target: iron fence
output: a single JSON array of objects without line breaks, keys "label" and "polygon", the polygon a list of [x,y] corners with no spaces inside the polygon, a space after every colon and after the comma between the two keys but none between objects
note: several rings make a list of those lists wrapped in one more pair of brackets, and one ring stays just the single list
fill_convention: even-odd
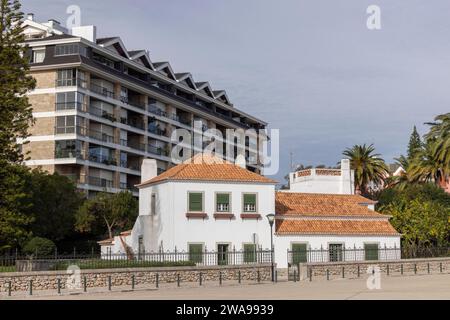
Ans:
[{"label": "iron fence", "polygon": [[301,263],[340,262],[366,261],[387,260],[396,260],[418,258],[445,257],[450,257],[450,247],[441,247],[419,248],[412,249],[410,248],[399,248],[377,247],[369,246],[365,248],[346,248],[339,245],[331,246],[327,249],[307,249],[299,244],[299,247],[292,250],[288,250],[288,265],[297,265]]},{"label": "iron fence", "polygon": [[56,253],[52,255],[43,256],[39,255],[26,256],[22,255],[8,255],[0,256],[0,272],[10,272],[50,270],[66,270],[70,265],[75,265],[82,269],[134,268],[147,267],[196,266],[257,265],[271,263],[271,259],[272,255],[270,250],[245,250],[241,251],[234,250],[230,251],[210,251],[196,252],[174,251],[145,252],[129,254],[96,253],[86,254],[77,254],[79,253],[61,255]]}]

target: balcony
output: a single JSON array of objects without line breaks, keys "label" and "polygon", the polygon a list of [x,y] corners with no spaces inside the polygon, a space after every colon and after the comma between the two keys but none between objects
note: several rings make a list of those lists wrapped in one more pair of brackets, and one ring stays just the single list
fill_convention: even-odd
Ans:
[{"label": "balcony", "polygon": [[85,135],[86,133],[86,129],[85,127],[77,126],[70,126],[60,127],[56,126],[55,129],[55,135],[74,134]]},{"label": "balcony", "polygon": [[158,127],[149,127],[148,130],[148,132],[156,135],[162,136],[166,136],[167,132],[166,129],[161,129]]},{"label": "balcony", "polygon": [[58,159],[85,159],[81,150],[71,149],[60,149],[55,151],[55,158]]},{"label": "balcony", "polygon": [[105,97],[112,98],[113,98],[114,100],[115,96],[114,92],[109,90],[108,88],[92,83],[91,82],[90,90],[95,93],[96,93]]},{"label": "balcony", "polygon": [[125,124],[136,128],[142,130],[144,130],[145,126],[143,121],[135,119],[127,118],[121,118],[120,122],[123,124]]},{"label": "balcony", "polygon": [[69,87],[76,86],[80,87],[85,88],[87,83],[86,80],[84,80],[80,78],[70,78],[68,79],[57,79],[55,82],[55,86],[58,87]]},{"label": "balcony", "polygon": [[113,114],[99,108],[92,106],[90,106],[89,109],[89,113],[96,116],[110,121],[113,122],[117,121],[116,117]]},{"label": "balcony", "polygon": [[169,154],[169,150],[168,152],[167,148],[161,147],[157,147],[150,145],[148,145],[148,152],[156,155],[163,156],[168,156]]},{"label": "balcony", "polygon": [[94,162],[103,164],[108,165],[116,166],[117,165],[117,161],[112,157],[94,154],[89,154],[88,160]]},{"label": "balcony", "polygon": [[112,188],[113,186],[113,182],[112,180],[102,179],[103,178],[89,176],[88,179],[88,184],[93,186],[105,188]]},{"label": "balcony", "polygon": [[145,144],[134,142],[122,139],[121,138],[120,143],[121,145],[127,147],[138,150],[145,152]]},{"label": "balcony", "polygon": [[76,110],[85,112],[84,111],[86,110],[86,104],[79,102],[63,102],[59,103],[55,103],[55,110],[58,111]]},{"label": "balcony", "polygon": [[144,110],[146,109],[146,104],[138,101],[132,100],[127,97],[122,96],[121,98],[120,96],[120,101],[133,107]]},{"label": "balcony", "polygon": [[105,133],[98,131],[90,129],[89,132],[89,137],[96,140],[108,143],[114,143],[114,137]]}]

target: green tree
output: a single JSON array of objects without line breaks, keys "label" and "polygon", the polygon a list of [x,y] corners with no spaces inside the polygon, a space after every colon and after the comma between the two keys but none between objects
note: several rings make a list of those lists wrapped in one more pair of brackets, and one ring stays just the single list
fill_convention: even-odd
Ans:
[{"label": "green tree", "polygon": [[351,167],[355,172],[355,185],[356,191],[366,195],[370,193],[369,184],[380,185],[388,175],[388,169],[383,159],[375,151],[373,144],[368,146],[364,145],[356,145],[351,148],[347,148],[343,153],[343,155],[350,159]]},{"label": "green tree", "polygon": [[392,188],[384,190],[381,194],[377,208],[381,213],[392,215],[392,224],[402,235],[403,246],[413,252],[419,248],[434,246],[448,246],[450,238],[450,195],[434,184],[429,183],[420,185],[410,185],[401,190],[397,188]]},{"label": "green tree", "polygon": [[121,192],[116,194],[99,193],[93,198],[88,200],[81,206],[76,215],[76,230],[83,233],[92,233],[98,236],[103,235],[107,233],[110,239],[114,236],[116,231],[118,231],[124,228],[131,228],[136,220],[138,213],[138,203],[137,201],[130,192]]},{"label": "green tree", "polygon": [[37,237],[35,237],[30,240],[24,245],[23,250],[26,254],[40,256],[38,255],[44,256],[52,254],[55,250],[56,246],[53,241],[50,240],[45,238]]},{"label": "green tree", "polygon": [[27,47],[23,45],[25,40],[22,27],[23,14],[20,10],[21,6],[19,0],[0,0],[0,129],[0,159],[12,162],[19,163],[23,160],[23,156],[19,148],[17,141],[18,138],[26,138],[28,135],[28,129],[32,121],[32,109],[28,101],[27,92],[35,88],[35,80],[28,74],[29,68],[29,62],[27,56]]},{"label": "green tree", "polygon": [[31,210],[35,218],[34,222],[30,225],[34,236],[44,237],[56,242],[74,233],[75,215],[81,205],[83,200],[83,196],[69,179],[56,173],[51,175],[45,172],[38,170],[33,170],[30,177],[29,182],[33,206]]},{"label": "green tree", "polygon": [[[408,146],[407,155],[408,159],[413,159],[415,158],[417,154],[422,148],[422,142],[420,136],[417,131],[416,126],[414,126],[412,134],[411,134]],[[405,170],[408,168],[404,168]]]},{"label": "green tree", "polygon": [[14,165],[0,160],[0,249],[17,247],[30,236],[29,227],[33,220],[33,216],[29,213],[32,206],[31,195],[27,183],[29,176],[29,171],[25,167],[18,165]]}]

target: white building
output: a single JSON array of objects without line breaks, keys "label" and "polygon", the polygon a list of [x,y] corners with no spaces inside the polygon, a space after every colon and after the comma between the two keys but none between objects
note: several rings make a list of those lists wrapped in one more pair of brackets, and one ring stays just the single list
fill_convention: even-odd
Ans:
[{"label": "white building", "polygon": [[[266,215],[276,213],[274,233],[275,262],[279,268],[286,268],[290,262],[357,260],[399,258],[399,252],[393,248],[400,249],[400,236],[388,221],[390,217],[374,211],[375,202],[353,193],[353,173],[344,159],[341,169],[318,169],[304,170],[290,175],[292,190],[276,192],[274,181],[238,166],[210,156],[197,155],[192,161],[181,164],[156,177],[156,163],[152,160],[145,160],[142,170],[143,182],[139,187],[140,191],[139,216],[132,231],[101,242],[103,252],[125,252],[129,247],[133,252],[177,250],[191,252],[210,250],[225,253],[234,250],[270,249],[270,230]],[[380,249],[391,248],[388,254]]]}]

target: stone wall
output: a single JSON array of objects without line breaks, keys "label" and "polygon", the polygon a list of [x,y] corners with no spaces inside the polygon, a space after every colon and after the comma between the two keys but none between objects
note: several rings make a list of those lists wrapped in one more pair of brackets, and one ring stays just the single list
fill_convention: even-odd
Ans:
[{"label": "stone wall", "polygon": [[[160,283],[174,283],[178,281],[178,274],[180,278],[180,282],[199,282],[200,273],[203,282],[214,281],[219,281],[220,273],[223,281],[238,280],[240,270],[242,281],[258,281],[258,270],[260,281],[271,281],[271,267],[269,263],[256,266],[243,265],[239,266],[220,266],[198,267],[172,267],[150,268],[120,269],[88,270],[81,270],[81,283],[83,283],[85,277],[87,288],[100,287],[108,287],[109,277],[111,277],[111,286],[131,286],[132,282],[132,276],[134,275],[135,285],[150,284],[156,284],[156,277]],[[65,289],[67,280],[70,275],[63,271],[47,271],[43,272],[9,273],[0,273],[0,292],[7,292],[10,281],[12,291],[28,291],[30,282],[32,280],[33,290],[57,290],[58,286],[58,279],[60,279],[61,289]]]},{"label": "stone wall", "polygon": [[450,258],[429,258],[425,259],[410,259],[390,261],[371,261],[349,262],[317,263],[301,263],[299,267],[300,276],[300,280],[307,279],[312,272],[312,277],[327,277],[327,270],[330,277],[342,276],[344,272],[344,278],[357,277],[358,275],[358,267],[359,269],[359,275],[362,276],[366,274],[369,266],[378,266],[382,274],[398,275],[405,274],[418,274],[439,273],[441,272],[446,273],[450,273]]}]

